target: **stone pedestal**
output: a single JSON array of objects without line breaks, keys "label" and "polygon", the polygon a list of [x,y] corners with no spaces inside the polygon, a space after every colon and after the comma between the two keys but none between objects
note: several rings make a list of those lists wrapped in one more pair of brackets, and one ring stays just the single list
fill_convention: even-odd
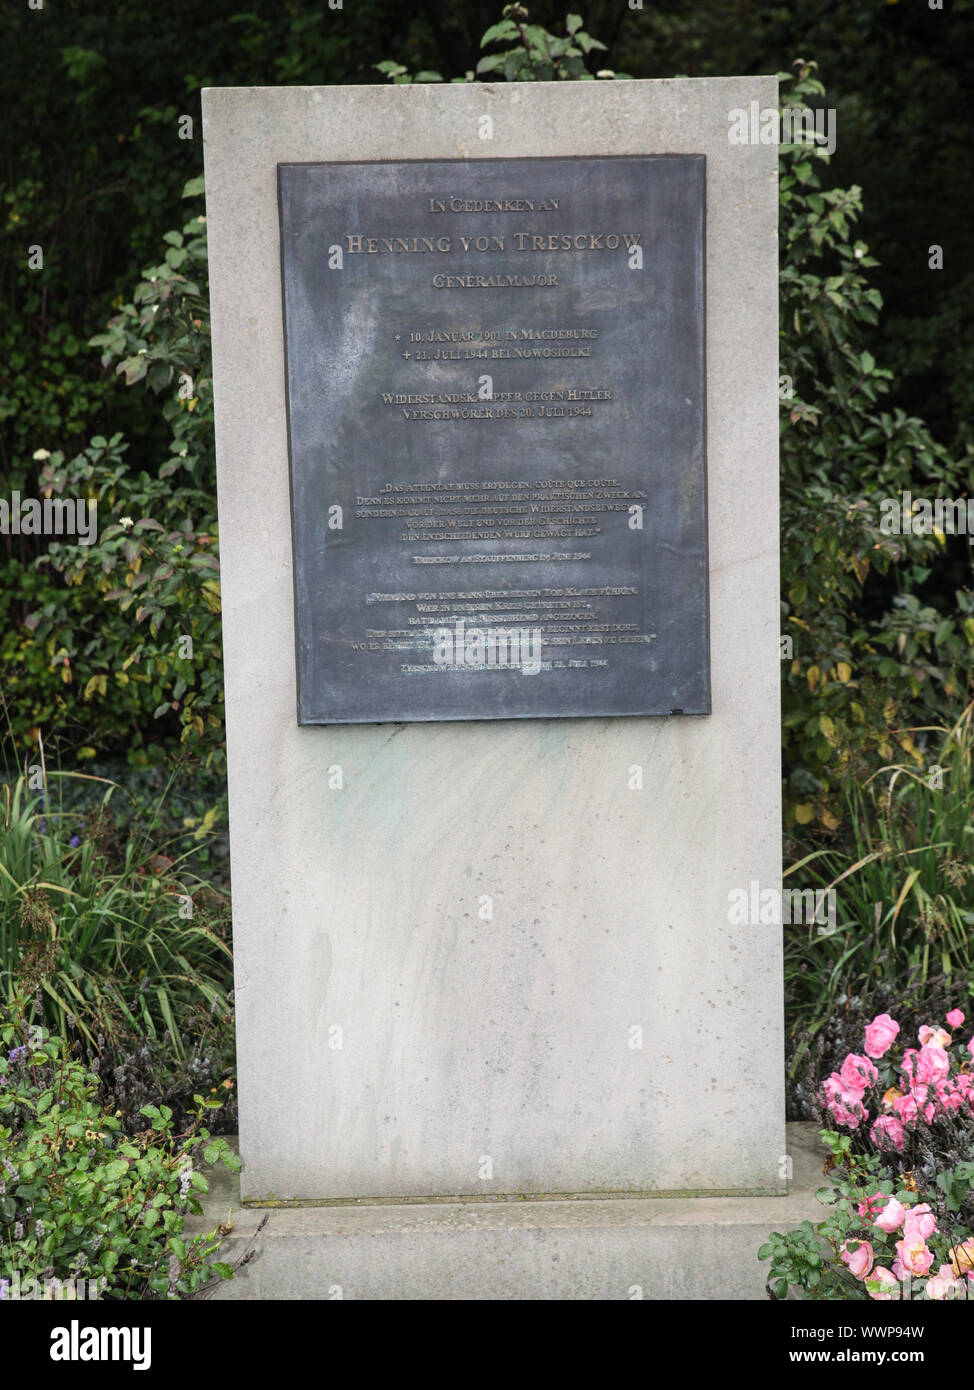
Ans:
[{"label": "stone pedestal", "polygon": [[[203,93],[223,588],[243,1198],[255,1201],[578,1194],[765,1194],[780,1191],[784,1137],[781,928],[728,923],[728,892],[780,884],[777,448],[776,147],[728,143],[730,110],[777,104],[771,77],[645,82],[210,90]],[[696,717],[297,727],[276,163],[291,161],[690,153],[706,155],[707,438],[713,715]],[[492,116],[492,140],[477,138],[482,114]]]}]

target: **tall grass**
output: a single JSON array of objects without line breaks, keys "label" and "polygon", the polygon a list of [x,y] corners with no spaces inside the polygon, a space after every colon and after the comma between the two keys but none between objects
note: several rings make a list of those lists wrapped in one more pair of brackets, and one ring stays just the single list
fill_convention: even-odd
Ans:
[{"label": "tall grass", "polygon": [[[183,1054],[180,1018],[203,1004],[223,1008],[232,985],[227,900],[187,872],[186,863],[194,849],[152,842],[161,805],[150,808],[147,820],[125,804],[125,792],[115,783],[83,774],[44,771],[38,791],[23,774],[0,783],[0,1000],[11,999],[18,988],[37,989],[44,1022],[63,1035],[73,1023],[94,1046],[98,1034],[158,1037],[168,1029],[177,1058]],[[68,779],[103,784],[100,802],[86,813],[65,810],[61,790]],[[119,828],[116,805],[124,822]]]},{"label": "tall grass", "polygon": [[806,856],[785,872],[804,887],[836,890],[839,926],[832,934],[812,925],[808,930],[786,927],[785,978],[790,1028],[799,1041],[793,1053],[792,1075],[824,1022],[845,1000],[885,982],[912,980],[915,987],[940,974],[954,984],[959,1000],[969,996],[974,968],[974,782],[971,777],[974,748],[974,702],[951,729],[910,730],[935,736],[936,756],[924,769],[903,763],[883,767],[864,784],[847,791],[845,808],[854,847],[850,854],[824,848]]}]

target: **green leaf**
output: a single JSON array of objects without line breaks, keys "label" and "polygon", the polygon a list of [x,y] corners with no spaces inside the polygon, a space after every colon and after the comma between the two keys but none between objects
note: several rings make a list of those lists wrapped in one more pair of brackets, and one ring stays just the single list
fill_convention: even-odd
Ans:
[{"label": "green leaf", "polygon": [[504,66],[508,59],[508,55],[504,54],[487,55],[479,61],[475,69],[479,73],[494,71]]},{"label": "green leaf", "polygon": [[485,47],[490,43],[505,40],[519,40],[519,33],[517,27],[511,20],[504,20],[488,28],[482,37],[480,47]]}]

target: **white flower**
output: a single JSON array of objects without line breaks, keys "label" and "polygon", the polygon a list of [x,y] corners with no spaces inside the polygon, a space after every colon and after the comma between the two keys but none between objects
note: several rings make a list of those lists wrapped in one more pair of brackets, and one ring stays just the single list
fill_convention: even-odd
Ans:
[{"label": "white flower", "polygon": [[120,518],[119,525],[126,529],[131,528],[134,524],[132,517],[125,516]]},{"label": "white flower", "polygon": [[43,448],[35,451],[32,456],[34,460],[46,460],[51,456],[49,451]]}]

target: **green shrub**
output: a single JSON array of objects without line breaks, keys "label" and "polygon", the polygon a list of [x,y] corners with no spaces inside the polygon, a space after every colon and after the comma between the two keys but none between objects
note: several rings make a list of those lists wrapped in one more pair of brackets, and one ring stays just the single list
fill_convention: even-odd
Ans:
[{"label": "green shrub", "polygon": [[176,1298],[194,1293],[213,1276],[231,1277],[231,1267],[213,1259],[221,1241],[217,1231],[184,1239],[183,1218],[186,1212],[201,1213],[198,1193],[207,1191],[207,1181],[193,1166],[199,1158],[237,1168],[240,1162],[222,1139],[212,1139],[201,1120],[217,1103],[197,1096],[197,1113],[190,1132],[175,1136],[169,1108],[143,1107],[149,1126],[136,1140],[123,1136],[119,1117],[107,1110],[99,1097],[99,1080],[72,1057],[64,1040],[26,1021],[23,999],[15,999],[13,1013],[0,1027],[0,1296],[8,1297],[12,1281],[92,1281],[103,1298],[127,1299],[151,1297]]},{"label": "green shrub", "polygon": [[[74,774],[47,773],[40,767],[0,787],[0,998],[12,998],[25,973],[41,987],[46,1021],[62,1034],[76,1025],[92,1050],[100,1033],[113,1045],[137,1035],[155,1039],[168,1032],[176,1058],[184,1058],[183,1021],[186,1011],[202,1006],[227,1012],[232,977],[227,901],[185,869],[190,850],[153,842],[149,835],[159,810],[150,815],[148,828],[135,828],[120,842],[112,813],[113,797],[124,795],[116,785]],[[81,779],[105,786],[100,804],[82,814],[70,811],[43,788]],[[209,833],[205,817],[188,838]]]},{"label": "green shrub", "polygon": [[[591,80],[594,76],[585,68],[588,54],[606,50],[606,45],[584,31],[582,16],[570,13],[564,19],[565,36],[557,36],[540,25],[529,23],[529,11],[520,4],[504,5],[501,21],[487,28],[480,41],[480,47],[507,45],[501,52],[494,52],[479,59],[475,70],[453,78],[452,82],[470,82],[482,77],[489,80],[499,76],[510,81]],[[443,81],[440,73],[433,70],[422,70],[412,76],[405,65],[388,59],[374,65],[394,83],[403,84]],[[601,75],[611,77],[617,75],[607,72]]]},{"label": "green shrub", "polygon": [[836,892],[838,930],[786,928],[785,975],[790,1031],[797,1040],[789,1068],[795,1076],[819,1031],[851,997],[909,981],[921,993],[935,975],[965,995],[974,973],[974,768],[974,703],[951,729],[910,731],[922,740],[935,735],[926,767],[918,749],[918,761],[881,767],[862,787],[853,782],[843,794],[851,845],[814,851],[788,869],[807,887]]},{"label": "green shrub", "polygon": [[[34,565],[49,581],[33,583],[35,606],[25,621],[34,639],[7,636],[3,655],[14,667],[7,680],[6,707],[13,735],[23,746],[52,718],[87,723],[85,746],[90,753],[128,733],[136,745],[176,734],[203,757],[222,766],[222,646],[213,446],[212,379],[206,287],[205,217],[197,214],[178,232],[167,232],[165,260],[147,270],[133,297],[93,341],[130,386],[140,382],[162,398],[161,413],[170,434],[169,455],[152,473],[130,469],[122,436],[95,436],[84,450],[68,460],[60,450],[44,454],[38,482],[43,496],[66,493],[98,502],[98,537],[91,546],[54,541]],[[187,197],[201,195],[202,179],[187,184]],[[143,733],[155,721],[157,732]]]},{"label": "green shrub", "polygon": [[[784,631],[792,646],[785,648],[783,706],[786,823],[798,837],[804,824],[835,831],[843,819],[840,789],[866,776],[898,750],[915,755],[907,727],[952,720],[974,692],[974,595],[969,588],[956,592],[955,605],[938,611],[920,601],[920,587],[946,553],[947,537],[930,534],[889,535],[880,530],[880,502],[907,490],[918,496],[960,496],[973,481],[969,462],[954,462],[920,421],[883,404],[892,387],[891,376],[863,345],[867,330],[877,322],[882,300],[863,272],[877,264],[852,229],[862,210],[860,189],[823,189],[817,171],[830,157],[820,146],[781,146],[780,292],[782,604]],[[813,64],[799,63],[797,78],[781,92],[784,106],[808,106],[825,95]],[[953,542],[971,574],[965,536]]]}]

